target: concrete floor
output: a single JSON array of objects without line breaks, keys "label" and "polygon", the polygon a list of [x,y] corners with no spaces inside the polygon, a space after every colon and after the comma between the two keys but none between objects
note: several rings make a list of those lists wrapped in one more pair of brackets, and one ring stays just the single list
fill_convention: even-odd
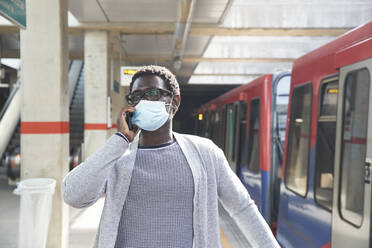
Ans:
[{"label": "concrete floor", "polygon": [[[0,247],[13,248],[17,248],[18,240],[18,229],[19,207],[20,198],[12,193],[16,186],[9,186],[7,178],[3,172],[3,168],[0,167]],[[94,241],[95,236],[103,206],[103,199],[100,199],[96,204],[86,209],[77,209],[70,207],[70,231],[69,240],[70,248],[91,248]]]},{"label": "concrete floor", "polygon": [[15,248],[17,247],[18,222],[19,212],[19,197],[11,193],[16,186],[8,186],[8,182],[6,176],[0,173],[0,247]]},{"label": "concrete floor", "polygon": [[[19,208],[20,201],[19,196],[15,195],[12,193],[16,186],[9,186],[7,177],[4,173],[4,168],[0,168],[0,247],[13,248],[17,248],[18,240],[18,230]],[[93,205],[85,209],[77,209],[70,207],[70,223],[69,244],[69,248],[91,248],[93,244],[104,204],[104,200],[102,197]],[[238,248],[242,247],[247,248],[241,241],[242,240],[238,238],[243,235],[236,228],[232,228],[233,224],[230,218],[225,215],[221,215],[221,242],[224,248]]]}]

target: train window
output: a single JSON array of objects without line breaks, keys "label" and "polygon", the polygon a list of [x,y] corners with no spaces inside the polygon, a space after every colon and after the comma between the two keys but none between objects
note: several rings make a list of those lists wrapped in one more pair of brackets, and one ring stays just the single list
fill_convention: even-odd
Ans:
[{"label": "train window", "polygon": [[233,115],[234,116],[232,128],[233,128],[233,136],[232,153],[232,159],[235,163],[236,161],[236,152],[237,142],[236,137],[237,139],[239,125],[238,118],[239,118],[238,107],[239,106],[238,104],[234,104],[234,108]]},{"label": "train window", "polygon": [[[204,120],[200,120],[199,122],[198,120],[199,126],[199,134],[200,136],[204,136],[204,123],[205,125]],[[203,116],[205,113],[206,112],[203,112]]]},{"label": "train window", "polygon": [[225,150],[226,136],[227,135],[223,135],[226,133],[226,121],[227,123],[226,114],[226,107],[222,107],[224,108],[220,111],[221,120],[220,121],[220,126],[219,131],[221,135],[220,136],[220,145],[221,149]]},{"label": "train window", "polygon": [[232,130],[232,123],[233,113],[232,106],[231,104],[227,106],[226,118],[226,122],[225,137],[226,137],[225,142],[225,154],[229,162],[231,161],[231,149],[232,142],[231,144],[232,134],[231,136]]},{"label": "train window", "polygon": [[320,110],[317,127],[316,154],[315,187],[315,199],[318,204],[330,210],[332,209],[333,189],[334,153],[335,149],[336,120],[337,104],[338,82],[338,78],[330,78],[323,81],[320,91],[320,104],[319,108]]},{"label": "train window", "polygon": [[259,140],[260,134],[259,136],[260,126],[260,100],[258,99],[253,99],[250,104],[249,130],[248,155],[248,169],[252,171],[253,172],[258,173],[259,171]]},{"label": "train window", "polygon": [[208,137],[208,116],[209,110],[208,110],[204,112],[203,121],[202,119],[203,125],[203,137]]},{"label": "train window", "polygon": [[273,129],[272,136],[273,140],[272,149],[272,164],[273,170],[277,171],[277,183],[281,179],[281,175],[283,155],[285,136],[286,126],[289,95],[290,83],[291,75],[287,75],[281,78],[280,78],[275,87],[275,97],[273,101],[273,111],[272,109],[273,117]]},{"label": "train window", "polygon": [[291,190],[300,195],[305,196],[307,191],[308,164],[309,142],[311,112],[312,84],[308,83],[293,89],[289,127],[288,140],[287,154],[285,174],[285,185]]},{"label": "train window", "polygon": [[229,112],[230,112],[228,107],[225,113],[225,131],[224,129],[225,136],[224,134],[225,138],[224,149],[227,160],[231,160],[229,158],[228,151],[229,153],[229,135],[230,120],[229,116],[230,116]]},{"label": "train window", "polygon": [[217,113],[216,111],[212,111],[211,113],[210,120],[210,136],[213,141],[217,144],[216,135],[216,119]]},{"label": "train window", "polygon": [[273,173],[273,195],[271,207],[272,217],[272,223],[276,221],[278,216],[277,215],[279,208],[280,191],[281,177],[283,159],[283,155],[285,136],[287,117],[288,106],[290,85],[291,76],[289,74],[279,78],[275,86],[274,90],[275,94],[273,99],[272,120],[273,129],[272,134],[272,146],[271,165]]},{"label": "train window", "polygon": [[285,139],[286,123],[288,104],[289,95],[288,95],[290,87],[290,81],[291,77],[290,76],[286,76],[282,78],[281,78],[279,82],[278,82],[276,94],[275,105],[276,121],[276,127],[280,140],[281,145],[283,148]]},{"label": "train window", "polygon": [[247,106],[247,102],[240,102],[240,110],[239,133],[239,143],[238,160],[239,158],[238,164],[242,166],[244,163],[245,165],[247,161],[246,158],[247,153],[243,152],[246,151],[246,128]]},{"label": "train window", "polygon": [[221,110],[217,110],[215,116],[215,132],[214,130],[215,140],[216,144],[222,149],[223,146],[221,145],[222,143],[222,136],[224,136],[219,134],[223,133],[221,131],[221,124],[222,120],[221,115]]},{"label": "train window", "polygon": [[326,83],[323,84],[321,94],[320,117],[321,116],[336,116],[337,108],[338,85],[338,80],[336,79],[337,80],[332,79],[332,82]]},{"label": "train window", "polygon": [[340,188],[339,203],[341,215],[344,219],[357,226],[362,225],[364,205],[364,183],[365,171],[364,167],[366,156],[366,143],[368,123],[369,86],[370,78],[367,68],[351,72],[347,76],[345,82],[343,105],[344,110],[343,114],[342,127],[343,132],[342,134],[341,163]]}]

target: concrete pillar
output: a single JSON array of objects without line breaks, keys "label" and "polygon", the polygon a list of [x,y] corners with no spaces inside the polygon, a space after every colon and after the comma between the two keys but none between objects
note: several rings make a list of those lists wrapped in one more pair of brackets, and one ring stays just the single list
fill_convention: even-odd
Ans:
[{"label": "concrete pillar", "polygon": [[27,29],[20,32],[21,75],[23,100],[21,112],[21,179],[37,177],[49,177],[57,180],[56,190],[53,199],[53,209],[49,229],[47,243],[47,248],[63,248],[68,246],[69,215],[67,206],[62,200],[60,187],[62,179],[68,173],[69,141],[68,65],[67,0],[39,0],[37,1],[26,1],[27,17]]},{"label": "concrete pillar", "polygon": [[108,32],[104,31],[87,31],[85,34],[84,46],[85,74],[85,103],[84,110],[85,114],[84,137],[84,146],[85,150],[84,154],[85,158],[94,152],[106,142],[108,135],[108,129],[107,125],[109,117],[108,116],[108,99],[110,75],[109,46]]}]

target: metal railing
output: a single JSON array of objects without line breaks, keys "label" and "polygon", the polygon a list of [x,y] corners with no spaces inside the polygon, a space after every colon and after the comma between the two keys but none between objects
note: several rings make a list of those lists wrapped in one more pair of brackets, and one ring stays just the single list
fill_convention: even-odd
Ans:
[{"label": "metal railing", "polygon": [[5,103],[0,112],[0,120],[1,120],[10,104],[12,101],[17,92],[20,88],[21,81],[20,78],[18,78],[16,83],[13,89]]}]

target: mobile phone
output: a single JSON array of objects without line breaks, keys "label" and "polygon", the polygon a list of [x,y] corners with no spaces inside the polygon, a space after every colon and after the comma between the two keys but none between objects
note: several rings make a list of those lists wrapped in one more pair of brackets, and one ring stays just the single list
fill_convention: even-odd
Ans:
[{"label": "mobile phone", "polygon": [[133,125],[131,119],[132,118],[134,113],[132,112],[128,112],[130,111],[126,112],[126,122],[128,126],[129,130],[133,130]]}]

